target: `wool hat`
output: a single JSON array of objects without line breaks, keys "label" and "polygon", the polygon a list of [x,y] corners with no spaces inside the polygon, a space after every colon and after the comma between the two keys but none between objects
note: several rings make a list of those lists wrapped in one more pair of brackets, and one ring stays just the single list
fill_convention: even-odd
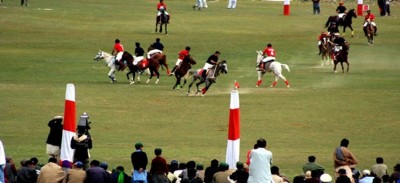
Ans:
[{"label": "wool hat", "polygon": [[81,161],[77,161],[76,163],[75,161],[75,166],[78,168],[82,168],[83,167],[83,163]]},{"label": "wool hat", "polygon": [[141,142],[138,142],[135,144],[135,148],[139,148],[144,146],[143,145]]},{"label": "wool hat", "polygon": [[67,168],[71,168],[72,167],[71,162],[67,161],[69,160],[65,160],[63,161],[62,162],[62,167]]}]

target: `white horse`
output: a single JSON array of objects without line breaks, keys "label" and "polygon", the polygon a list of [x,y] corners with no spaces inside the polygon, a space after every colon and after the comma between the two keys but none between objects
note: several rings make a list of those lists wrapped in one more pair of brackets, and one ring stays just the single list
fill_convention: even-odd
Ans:
[{"label": "white horse", "polygon": [[106,66],[110,68],[110,70],[108,74],[109,78],[111,79],[111,83],[113,83],[117,81],[115,78],[115,72],[117,68],[116,64],[115,63],[115,56],[112,55],[103,51],[99,51],[96,55],[94,59],[96,61],[104,60]]},{"label": "white horse", "polygon": [[259,66],[263,59],[264,59],[263,54],[261,51],[257,51],[257,59],[256,64],[257,62],[257,67],[256,69],[258,73],[258,80],[256,86],[257,87],[259,87],[262,83],[262,76],[267,72],[273,72],[275,79],[273,83],[272,83],[270,87],[272,88],[272,87],[276,86],[277,83],[279,78],[281,78],[285,83],[287,88],[288,87],[289,89],[289,83],[287,79],[282,74],[282,68],[286,69],[289,73],[290,71],[289,67],[287,64],[283,64],[279,62],[275,61],[272,62],[266,70],[267,71],[258,71],[260,70]]}]

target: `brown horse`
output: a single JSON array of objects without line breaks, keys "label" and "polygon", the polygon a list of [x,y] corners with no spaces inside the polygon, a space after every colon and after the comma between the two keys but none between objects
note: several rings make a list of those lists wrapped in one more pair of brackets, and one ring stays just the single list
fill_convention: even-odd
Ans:
[{"label": "brown horse", "polygon": [[184,79],[184,81],[183,85],[179,84],[181,83],[181,78],[185,76],[191,68],[191,66],[196,64],[196,61],[191,57],[185,57],[181,64],[180,65],[175,71],[174,74],[176,78],[176,82],[173,88],[178,90],[183,87],[186,83],[186,79]]},{"label": "brown horse", "polygon": [[159,81],[159,75],[160,75],[158,71],[160,67],[160,65],[165,67],[167,70],[167,75],[169,72],[167,61],[165,55],[161,53],[157,53],[153,55],[152,55],[150,59],[145,59],[141,61],[136,65],[133,65],[133,62],[134,58],[130,53],[125,51],[122,56],[121,60],[126,61],[127,61],[127,64],[130,71],[126,75],[128,80],[130,79],[129,74],[133,73],[133,79],[130,83],[130,84],[134,84],[135,77],[135,73],[141,74],[145,70],[148,68],[150,71],[150,76],[146,82],[147,83],[149,83],[153,76],[157,76],[157,79],[155,83],[156,85]]},{"label": "brown horse", "polygon": [[321,40],[321,45],[319,45],[321,52],[321,66],[323,66],[324,62],[325,61],[328,66],[331,62],[332,47],[330,43],[329,42],[330,37],[326,36],[328,37],[325,37],[325,38]]},{"label": "brown horse", "polygon": [[370,20],[368,20],[367,23],[366,28],[368,43],[369,44],[373,45],[374,44],[374,40],[375,28],[372,24]]},{"label": "brown horse", "polygon": [[346,72],[350,71],[349,70],[349,65],[350,65],[348,61],[348,57],[349,45],[345,44],[346,45],[342,46],[342,50],[341,50],[337,52],[333,54],[335,54],[334,61],[334,73],[338,72],[336,71],[336,67],[339,62],[340,63],[342,68],[342,72],[344,73],[344,68],[343,63],[345,63],[347,64],[347,68]]}]

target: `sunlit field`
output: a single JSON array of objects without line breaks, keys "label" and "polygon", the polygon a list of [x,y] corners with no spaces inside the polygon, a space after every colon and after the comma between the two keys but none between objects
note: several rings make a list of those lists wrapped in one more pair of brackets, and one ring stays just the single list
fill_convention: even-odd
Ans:
[{"label": "sunlit field", "polygon": [[[142,142],[150,160],[154,157],[154,148],[161,147],[168,162],[175,159],[181,162],[192,160],[209,165],[212,158],[225,161],[228,127],[230,94],[235,80],[239,82],[241,124],[240,151],[240,161],[246,161],[246,151],[252,148],[258,138],[265,138],[274,156],[273,163],[291,179],[301,173],[309,155],[315,155],[318,162],[326,167],[328,173],[333,173],[332,153],[342,138],[348,138],[350,142],[349,148],[359,161],[358,169],[370,169],[377,156],[383,157],[391,174],[393,165],[400,161],[400,151],[398,138],[400,122],[400,58],[399,53],[400,41],[399,2],[391,2],[391,16],[380,17],[376,3],[367,1],[376,17],[379,32],[372,47],[362,33],[363,16],[353,20],[355,37],[350,37],[350,30],[346,31],[346,39],[350,44],[350,73],[333,72],[333,65],[321,65],[321,58],[317,53],[317,39],[328,17],[335,14],[336,4],[328,2],[321,2],[321,15],[312,15],[312,2],[291,1],[291,16],[283,16],[283,2],[238,0],[237,9],[227,9],[227,1],[208,1],[208,9],[193,10],[194,0],[166,0],[172,21],[168,26],[168,35],[154,33],[157,0],[108,1],[104,0],[30,1],[28,7],[21,7],[18,1],[4,0],[0,10],[0,55],[2,66],[0,70],[0,137],[5,147],[6,154],[13,157],[15,162],[35,156],[43,163],[47,162],[46,141],[49,130],[46,123],[56,115],[63,115],[66,83],[74,83],[76,90],[77,117],[84,112],[89,112],[94,148],[90,151],[91,159],[109,162],[110,168],[123,165],[128,172],[132,168],[130,157],[136,142]],[[191,46],[191,54],[198,64],[193,69],[202,68],[208,56],[217,50],[221,52],[220,59],[228,60],[229,74],[220,76],[204,97],[191,95],[186,97],[187,85],[179,91],[172,89],[176,79],[167,75],[165,70],[161,70],[160,83],[154,84],[155,78],[148,84],[144,83],[148,76],[143,74],[141,83],[130,85],[125,76],[125,71],[116,73],[117,83],[111,84],[107,74],[109,70],[103,62],[92,61],[99,49],[111,53],[115,38],[119,38],[127,51],[134,54],[135,42],[140,42],[145,50],[158,36],[164,45],[170,69],[175,64],[178,52],[187,46]],[[262,51],[269,42],[277,52],[277,60],[290,66],[290,72],[283,73],[291,84],[287,89],[281,80],[275,88],[268,88],[274,79],[271,73],[266,74],[263,85],[256,89],[257,75],[255,67],[257,49]],[[357,8],[357,3],[348,1],[345,5],[349,8]]]}]

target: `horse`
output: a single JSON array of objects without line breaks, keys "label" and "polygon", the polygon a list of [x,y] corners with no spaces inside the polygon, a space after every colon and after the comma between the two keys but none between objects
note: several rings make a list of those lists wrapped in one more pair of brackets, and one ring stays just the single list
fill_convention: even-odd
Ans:
[{"label": "horse", "polygon": [[117,67],[115,63],[115,56],[114,56],[110,54],[100,50],[96,55],[94,59],[96,61],[104,60],[104,61],[106,64],[110,69],[109,73],[108,74],[109,78],[111,79],[111,83],[114,83],[118,81],[115,78],[115,72],[117,69]]},{"label": "horse", "polygon": [[328,37],[325,37],[325,38],[321,40],[321,45],[319,45],[321,52],[321,66],[323,66],[325,60],[327,65],[329,65],[331,62],[332,46],[329,42],[330,37],[326,36]]},{"label": "horse", "polygon": [[276,86],[277,83],[279,78],[282,79],[285,83],[287,88],[290,88],[288,80],[282,74],[282,68],[283,68],[289,72],[290,72],[290,69],[288,65],[286,64],[281,63],[277,61],[273,61],[269,66],[268,68],[263,71],[260,71],[260,64],[258,63],[262,62],[263,58],[264,58],[263,55],[262,51],[257,51],[257,59],[256,61],[257,65],[256,69],[258,72],[258,80],[256,86],[257,87],[258,87],[263,83],[262,78],[263,75],[267,72],[273,72],[275,78],[274,82],[270,85],[271,88],[275,86]]},{"label": "horse", "polygon": [[196,62],[193,58],[189,56],[190,57],[185,57],[180,66],[176,69],[174,73],[176,78],[176,82],[173,88],[178,90],[183,87],[186,83],[186,79],[184,79],[184,83],[183,85],[179,84],[181,83],[181,78],[185,76],[191,68],[191,66],[196,64]]},{"label": "horse", "polygon": [[166,14],[164,9],[162,9],[160,10],[161,14],[158,16],[156,16],[155,32],[157,33],[158,25],[159,24],[160,24],[159,31],[159,33],[162,33],[163,27],[164,24],[165,30],[165,34],[169,34],[167,32],[167,25],[169,22],[169,16],[167,15]]},{"label": "horse", "polygon": [[372,24],[370,20],[368,18],[366,28],[367,32],[366,30],[367,34],[368,44],[372,45],[374,44],[374,40],[375,28]]},{"label": "horse", "polygon": [[348,53],[349,47],[346,43],[343,47],[342,45],[342,50],[341,50],[336,53],[334,53],[334,69],[333,67],[334,73],[337,73],[336,68],[337,64],[340,62],[342,69],[342,73],[344,73],[344,68],[343,63],[346,63],[347,65],[347,71],[345,72],[349,72],[349,65],[350,65],[348,61]]},{"label": "horse", "polygon": [[129,74],[133,74],[133,80],[130,81],[130,84],[134,84],[135,73],[141,73],[148,68],[150,72],[150,76],[146,82],[147,83],[149,83],[153,76],[157,76],[157,80],[156,80],[155,84],[158,84],[159,80],[159,72],[158,72],[160,65],[163,65],[167,70],[167,74],[169,71],[168,66],[165,55],[161,53],[157,53],[153,55],[152,55],[150,59],[144,59],[137,64],[138,65],[133,65],[134,58],[130,53],[125,51],[122,56],[121,60],[127,61],[127,64],[130,71],[126,74],[128,81],[129,79]]},{"label": "horse", "polygon": [[[325,28],[328,28],[328,31],[331,32],[330,24],[331,26],[333,21],[334,22],[335,22],[337,29],[339,26],[343,26],[343,37],[345,36],[346,28],[348,27],[350,28],[352,32],[351,33],[351,37],[355,36],[354,35],[354,31],[352,27],[352,18],[357,18],[357,14],[355,13],[355,9],[353,8],[354,9],[350,9],[342,19],[344,20],[340,21],[338,16],[330,16],[325,24]],[[339,32],[339,30],[336,31]],[[333,32],[335,32],[334,30]]]},{"label": "horse", "polygon": [[[188,72],[188,77],[190,77],[192,76],[193,78],[191,82],[188,87],[187,97],[188,96],[189,96],[192,85],[198,80],[200,80],[196,85],[197,90],[195,94],[197,95],[200,91],[203,97],[204,95],[213,83],[215,83],[217,77],[221,74],[227,74],[228,72],[228,66],[226,60],[224,60],[222,61],[217,63],[216,65],[209,69],[208,73],[206,74],[206,78],[202,77],[202,74],[199,73],[202,69],[191,71]],[[199,89],[199,85],[203,84],[204,83],[205,83],[205,87],[201,90]]]}]

